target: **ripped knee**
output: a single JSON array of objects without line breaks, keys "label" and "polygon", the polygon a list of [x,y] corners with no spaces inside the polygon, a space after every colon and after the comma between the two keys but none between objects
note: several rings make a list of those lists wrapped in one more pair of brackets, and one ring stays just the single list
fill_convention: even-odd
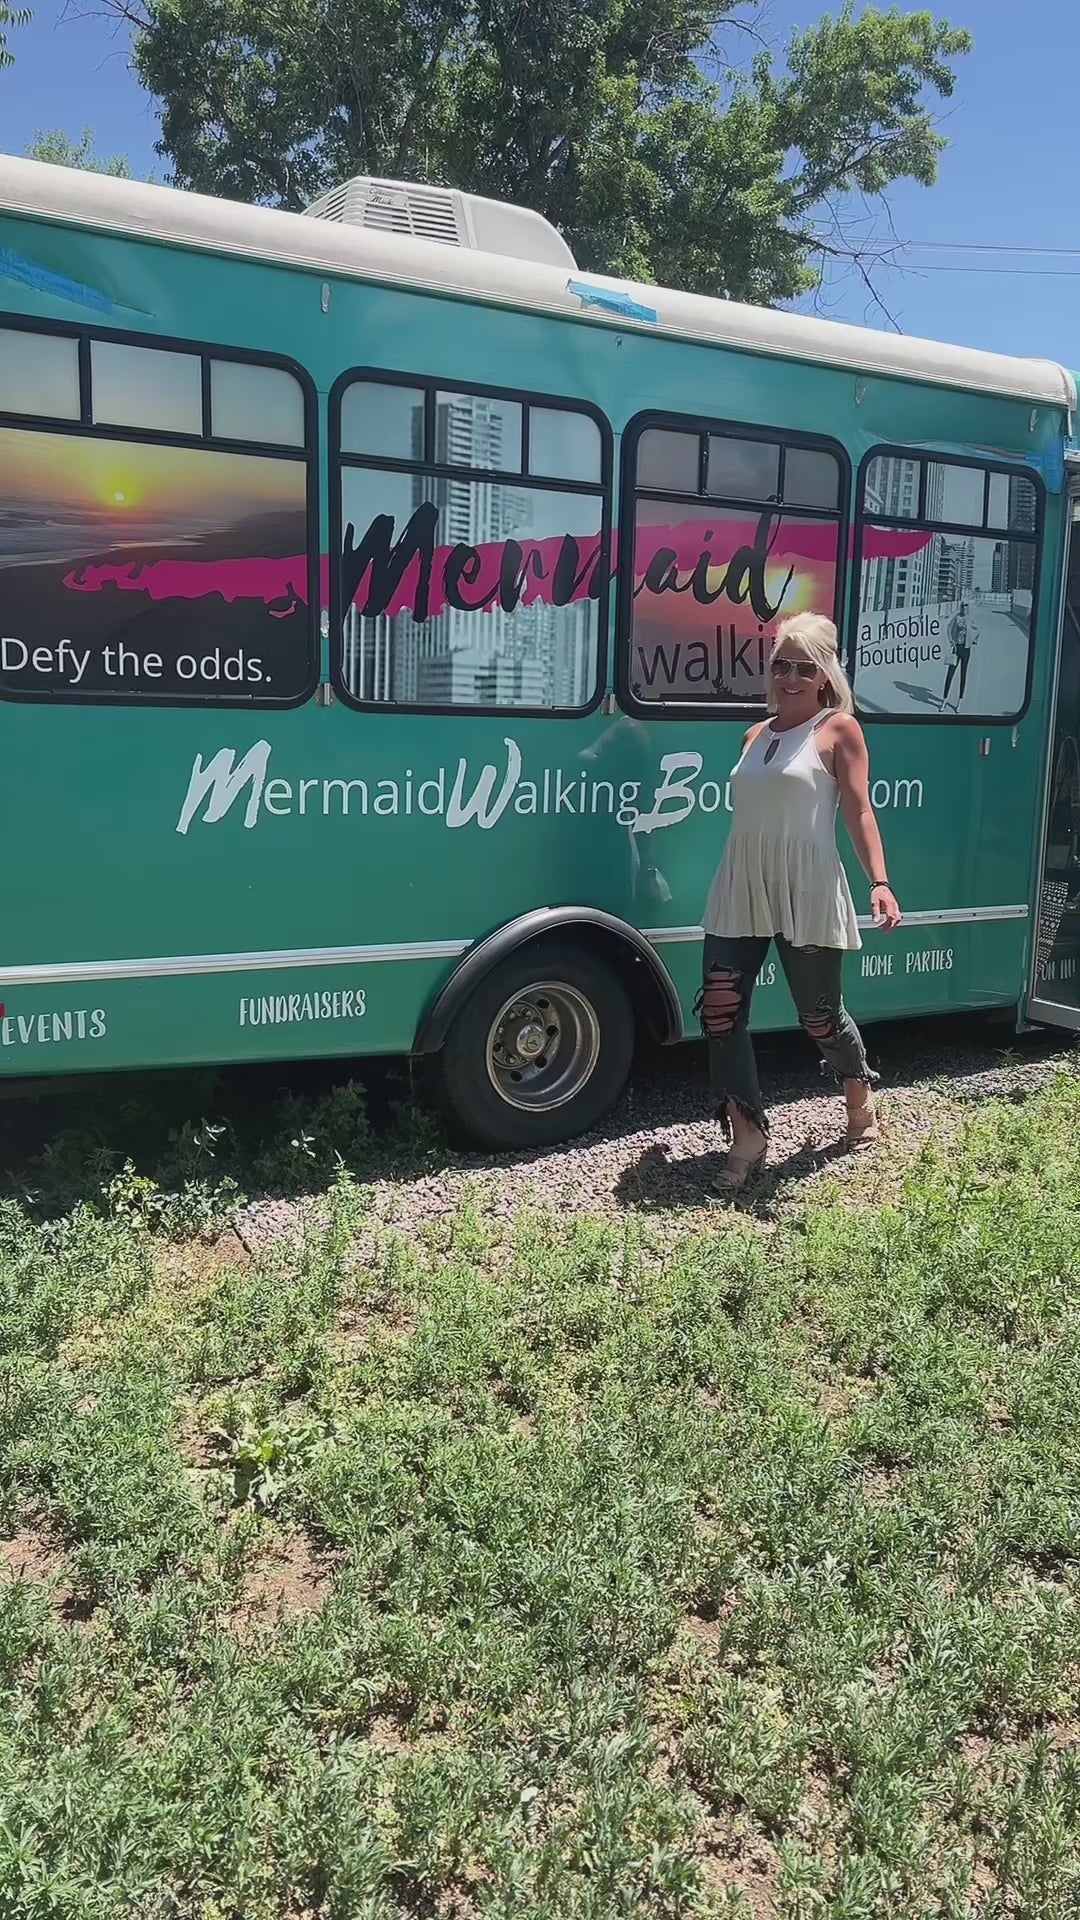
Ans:
[{"label": "ripped knee", "polygon": [[700,1000],[700,1017],[703,1030],[708,1038],[726,1037],[736,1029],[745,1001],[742,977],[730,968],[713,968],[706,973]]},{"label": "ripped knee", "polygon": [[819,1046],[831,1043],[839,1037],[840,1027],[840,1017],[839,1010],[830,1006],[824,1001],[820,1001],[813,1012],[800,1014],[800,1021],[805,1031]]}]

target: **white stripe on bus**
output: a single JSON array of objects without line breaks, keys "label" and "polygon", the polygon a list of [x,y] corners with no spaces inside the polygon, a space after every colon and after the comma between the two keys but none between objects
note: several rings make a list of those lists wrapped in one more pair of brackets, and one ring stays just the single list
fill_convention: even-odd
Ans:
[{"label": "white stripe on bus", "polygon": [[[984,922],[1016,921],[1030,917],[1028,905],[1002,906],[904,912],[901,931],[904,928]],[[700,942],[705,938],[702,926],[681,927],[643,930],[647,939],[655,946]],[[873,931],[875,923],[870,915],[858,917],[859,927]]]},{"label": "white stripe on bus", "polygon": [[53,984],[279,970],[301,967],[363,965],[392,961],[458,959],[474,944],[466,939],[393,944],[262,951],[139,959],[31,965],[0,969],[0,989]]},{"label": "white stripe on bus", "polygon": [[[304,967],[363,965],[400,961],[460,959],[474,943],[467,940],[445,940],[375,945],[270,950],[220,954],[28,965],[0,969],[0,990],[72,983],[282,970]],[[913,927],[1027,919],[1030,913],[1027,904],[925,911],[905,914],[903,925]],[[645,937],[655,946],[700,942],[705,937],[701,926],[643,929]],[[859,925],[869,929],[874,923],[864,915]]]}]

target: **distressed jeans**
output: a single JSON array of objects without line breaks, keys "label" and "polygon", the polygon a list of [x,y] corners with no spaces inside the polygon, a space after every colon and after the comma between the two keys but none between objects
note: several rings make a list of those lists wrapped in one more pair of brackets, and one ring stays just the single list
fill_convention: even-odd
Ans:
[{"label": "distressed jeans", "polygon": [[[748,1119],[767,1135],[768,1127],[749,1030],[749,1019],[754,986],[771,943],[768,938],[705,936],[703,982],[698,1008],[702,1029],[709,1046],[710,1077],[720,1120],[729,1138],[728,1104],[733,1102]],[[876,1076],[869,1069],[861,1034],[843,1005],[841,983],[843,952],[837,948],[796,947],[778,935],[775,945],[802,1026],[814,1040],[826,1062],[841,1080],[871,1085]]]}]

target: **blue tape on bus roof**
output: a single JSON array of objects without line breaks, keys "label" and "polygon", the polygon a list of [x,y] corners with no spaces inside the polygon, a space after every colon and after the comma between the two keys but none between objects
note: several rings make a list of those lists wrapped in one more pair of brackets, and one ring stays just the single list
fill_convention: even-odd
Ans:
[{"label": "blue tape on bus roof", "polygon": [[616,289],[601,288],[570,279],[567,286],[569,292],[582,300],[584,304],[596,306],[620,317],[656,325],[659,319],[657,310],[638,303],[627,294]]},{"label": "blue tape on bus roof", "polygon": [[58,274],[6,249],[0,249],[0,277],[21,283],[35,290],[102,313],[111,314],[116,311],[115,303],[108,295]]}]

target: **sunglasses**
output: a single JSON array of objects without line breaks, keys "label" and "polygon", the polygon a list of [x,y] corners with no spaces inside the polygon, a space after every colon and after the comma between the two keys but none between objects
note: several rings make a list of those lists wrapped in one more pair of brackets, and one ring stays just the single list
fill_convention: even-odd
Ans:
[{"label": "sunglasses", "polygon": [[774,658],[770,662],[770,673],[779,678],[785,678],[793,672],[798,678],[809,682],[817,677],[819,671],[815,664],[808,660],[794,660],[784,657]]}]

